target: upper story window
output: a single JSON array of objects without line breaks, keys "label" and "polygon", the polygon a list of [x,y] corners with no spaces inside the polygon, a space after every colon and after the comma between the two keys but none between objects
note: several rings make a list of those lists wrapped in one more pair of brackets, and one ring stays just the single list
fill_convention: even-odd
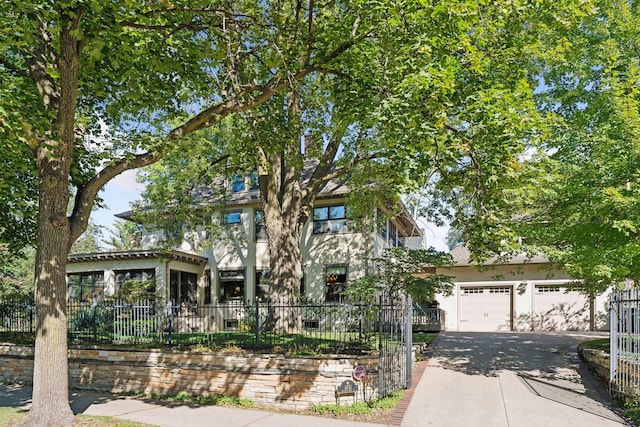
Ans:
[{"label": "upper story window", "polygon": [[239,224],[241,223],[241,219],[242,213],[241,211],[230,211],[224,213],[223,222],[226,225]]},{"label": "upper story window", "polygon": [[243,191],[246,189],[245,180],[244,176],[240,175],[236,175],[233,177],[232,184],[232,191],[234,192],[238,192]]},{"label": "upper story window", "polygon": [[252,172],[249,176],[249,190],[257,190],[259,189],[259,185],[258,174],[254,172]]},{"label": "upper story window", "polygon": [[267,240],[268,238],[265,224],[264,213],[262,210],[255,210],[255,236],[256,240]]},{"label": "upper story window", "polygon": [[313,217],[313,234],[330,233],[338,233],[346,231],[346,207],[342,204],[338,205],[319,207],[314,208]]}]

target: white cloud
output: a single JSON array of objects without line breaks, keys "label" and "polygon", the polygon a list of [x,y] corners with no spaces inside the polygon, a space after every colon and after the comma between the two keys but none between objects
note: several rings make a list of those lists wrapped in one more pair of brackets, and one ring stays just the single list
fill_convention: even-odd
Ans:
[{"label": "white cloud", "polygon": [[124,190],[129,191],[133,191],[140,192],[144,190],[146,186],[145,184],[136,181],[136,170],[128,170],[115,177],[109,184],[115,188]]}]

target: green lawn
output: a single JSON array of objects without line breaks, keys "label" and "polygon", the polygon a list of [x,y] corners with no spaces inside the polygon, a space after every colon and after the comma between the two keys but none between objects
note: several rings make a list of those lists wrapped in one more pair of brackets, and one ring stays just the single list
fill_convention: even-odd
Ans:
[{"label": "green lawn", "polygon": [[[151,427],[152,425],[136,422],[116,419],[111,417],[100,417],[96,416],[76,415],[76,426],[107,427]],[[27,411],[21,409],[15,408],[0,407],[0,427],[8,427],[13,425],[19,421],[27,415]]]},{"label": "green lawn", "polygon": [[591,340],[583,342],[579,345],[579,348],[587,348],[607,351],[608,352],[610,348],[610,342],[609,338],[603,338],[599,339]]}]

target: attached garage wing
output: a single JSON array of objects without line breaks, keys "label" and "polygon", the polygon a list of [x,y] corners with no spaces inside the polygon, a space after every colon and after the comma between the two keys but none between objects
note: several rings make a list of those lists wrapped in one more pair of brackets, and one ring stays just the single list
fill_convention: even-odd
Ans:
[{"label": "attached garage wing", "polygon": [[459,302],[458,331],[510,331],[512,323],[512,298],[513,286],[493,286],[489,287],[473,286],[463,287],[460,288]]},{"label": "attached garage wing", "polygon": [[590,329],[590,306],[588,297],[578,289],[560,285],[535,285],[533,299],[533,324],[534,330],[553,331],[577,330],[586,331]]}]

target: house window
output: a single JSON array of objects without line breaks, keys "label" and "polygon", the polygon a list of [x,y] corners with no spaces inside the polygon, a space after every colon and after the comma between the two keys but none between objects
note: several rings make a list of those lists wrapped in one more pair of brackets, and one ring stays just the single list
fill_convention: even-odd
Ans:
[{"label": "house window", "polygon": [[125,295],[134,295],[138,296],[142,299],[153,298],[155,293],[155,269],[135,269],[133,270],[119,270],[115,271],[115,279],[116,291],[121,298]]},{"label": "house window", "polygon": [[264,213],[262,210],[255,210],[255,236],[256,240],[267,240],[267,233],[265,224]]},{"label": "house window", "polygon": [[333,206],[327,206],[314,208],[313,215],[313,234],[330,233],[340,233],[346,231],[346,209],[344,205],[335,205]]},{"label": "house window", "polygon": [[340,301],[342,297],[342,292],[346,289],[347,275],[347,266],[328,266],[325,270],[325,280],[326,286],[325,297],[326,301]]},{"label": "house window", "polygon": [[219,279],[221,290],[221,302],[238,301],[244,301],[245,297],[245,272],[243,268],[238,270],[219,270]]},{"label": "house window", "polygon": [[244,176],[240,175],[236,175],[233,177],[232,184],[232,190],[234,193],[243,191],[246,189]]},{"label": "house window", "polygon": [[256,270],[255,285],[256,287],[255,292],[255,296],[261,301],[268,301],[268,292],[269,288],[268,286],[269,270],[267,269]]},{"label": "house window", "polygon": [[242,212],[240,211],[232,211],[224,213],[223,222],[226,225],[240,224],[241,222],[241,218]]},{"label": "house window", "polygon": [[254,172],[249,175],[250,188],[248,189],[253,190],[258,190],[259,188],[259,177],[257,173]]},{"label": "house window", "polygon": [[99,272],[73,273],[67,275],[68,287],[68,297],[69,301],[78,302],[92,302],[101,298],[104,294],[105,283],[104,280],[104,271]]},{"label": "house window", "polygon": [[197,284],[198,278],[197,274],[193,273],[175,270],[170,270],[170,300],[175,304],[197,304]]},{"label": "house window", "polygon": [[389,220],[388,229],[388,240],[389,244],[393,247],[397,247],[398,245],[398,232],[396,227],[394,223],[390,221]]}]

